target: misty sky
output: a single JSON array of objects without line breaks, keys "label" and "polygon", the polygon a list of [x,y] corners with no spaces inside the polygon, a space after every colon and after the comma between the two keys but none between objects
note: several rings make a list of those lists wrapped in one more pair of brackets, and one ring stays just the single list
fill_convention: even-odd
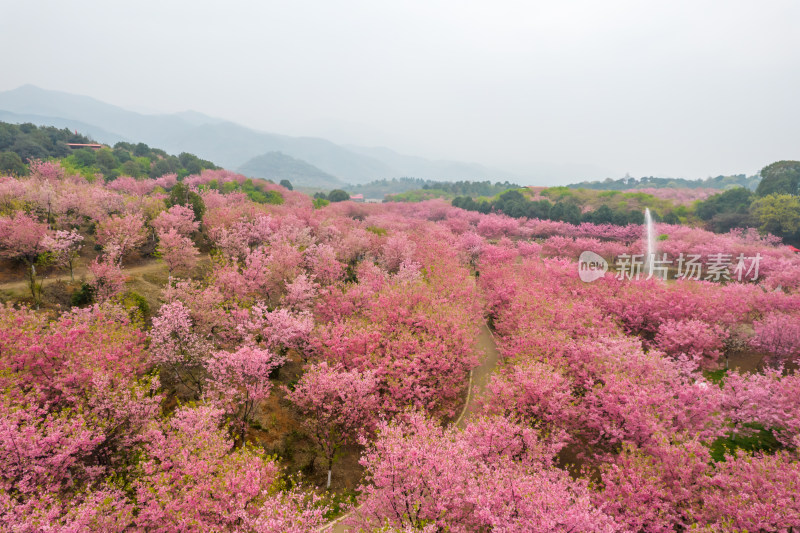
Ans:
[{"label": "misty sky", "polygon": [[336,142],[383,145],[408,154],[478,162],[518,172],[536,182],[548,173],[593,178],[652,175],[696,178],[729,173],[753,173],[774,160],[800,158],[800,1],[557,1],[542,2],[346,1],[266,1],[144,0],[81,3],[29,0],[4,2],[0,14],[0,91],[27,84],[84,95],[140,111],[171,112],[192,109],[268,132],[326,137]]}]

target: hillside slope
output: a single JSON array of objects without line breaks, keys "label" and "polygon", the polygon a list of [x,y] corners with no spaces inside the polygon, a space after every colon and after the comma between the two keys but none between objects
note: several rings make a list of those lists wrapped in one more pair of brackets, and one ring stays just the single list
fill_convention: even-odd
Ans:
[{"label": "hillside slope", "polygon": [[238,172],[250,177],[269,179],[277,183],[284,179],[288,180],[296,187],[301,187],[325,189],[333,189],[345,186],[343,182],[331,175],[310,164],[277,151],[264,154],[250,160],[238,168]]}]

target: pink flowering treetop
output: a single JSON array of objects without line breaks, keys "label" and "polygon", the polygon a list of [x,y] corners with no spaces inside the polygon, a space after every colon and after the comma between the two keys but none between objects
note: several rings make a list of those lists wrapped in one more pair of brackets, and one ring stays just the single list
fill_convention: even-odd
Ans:
[{"label": "pink flowering treetop", "polygon": [[527,361],[520,364],[505,366],[502,371],[492,376],[482,402],[484,411],[490,414],[503,415],[513,418],[518,418],[546,432],[551,432],[565,424],[574,415],[572,405],[577,402],[571,395],[572,383],[561,371],[545,363],[533,361]]},{"label": "pink flowering treetop", "polygon": [[411,414],[401,423],[379,423],[379,437],[369,445],[361,460],[366,469],[366,481],[362,486],[361,504],[352,523],[369,531],[381,526],[417,531],[432,525],[436,531],[464,532],[488,530],[546,532],[551,531],[600,532],[623,531],[612,518],[593,505],[586,482],[571,480],[566,472],[549,465],[556,450],[540,444],[534,431],[500,419],[482,421],[462,432],[452,429],[444,429],[416,414]]},{"label": "pink flowering treetop", "polygon": [[149,334],[151,345],[151,356],[154,363],[160,364],[167,368],[175,378],[177,382],[184,386],[195,397],[201,396],[204,388],[205,367],[211,348],[208,342],[194,331],[193,322],[189,310],[180,300],[162,305],[157,316],[152,319],[153,324]]},{"label": "pink flowering treetop", "polygon": [[371,431],[375,420],[378,403],[376,392],[377,382],[372,372],[345,371],[342,367],[331,367],[325,362],[308,368],[292,391],[287,389],[287,397],[295,406],[303,418],[302,424],[326,460],[328,472],[327,487],[331,485],[331,470],[337,452],[343,444],[356,444],[359,434]]},{"label": "pink flowering treetop", "polygon": [[283,363],[284,359],[267,350],[251,346],[243,346],[233,352],[219,351],[211,354],[206,363],[206,370],[210,374],[205,395],[236,419],[235,427],[239,435],[239,442],[244,443],[247,426],[252,420],[258,403],[267,398],[272,387],[269,377],[271,372]]},{"label": "pink flowering treetop", "polygon": [[770,353],[773,360],[790,362],[800,357],[800,313],[789,314],[785,313],[771,313],[754,324],[754,334],[750,343],[755,348]]},{"label": "pink flowering treetop", "polygon": [[800,491],[800,463],[788,452],[778,452],[773,455],[763,454],[747,454],[740,451],[733,456],[728,456],[725,461],[717,463],[712,476],[701,495],[703,504],[697,518],[699,523],[713,525],[730,530],[745,531],[790,531],[800,523],[800,502],[796,496]]},{"label": "pink flowering treetop", "polygon": [[39,303],[41,296],[41,287],[37,285],[36,262],[40,254],[46,251],[45,238],[48,234],[48,225],[38,222],[34,217],[17,211],[12,218],[0,217],[0,256],[21,261],[27,266],[30,290],[35,303]]},{"label": "pink flowering treetop", "polygon": [[[399,412],[410,404],[420,409],[439,414],[454,413],[470,369],[477,364],[477,354],[472,350],[476,332],[474,317],[468,303],[456,298],[446,298],[438,289],[421,282],[388,285],[380,292],[342,308],[356,311],[350,316],[335,315],[332,322],[318,325],[310,342],[311,350],[332,364],[342,364],[346,369],[374,370],[380,382],[382,408],[389,412]],[[334,296],[341,304],[342,296],[339,290]]]},{"label": "pink flowering treetop", "polygon": [[172,284],[168,284],[164,291],[164,299],[166,303],[172,303],[179,302],[187,308],[193,324],[193,330],[203,338],[213,338],[217,340],[219,345],[232,345],[241,342],[241,336],[236,330],[239,321],[247,315],[247,311],[239,308],[235,302],[226,299],[219,285],[212,283],[207,285],[197,280],[178,280]]},{"label": "pink flowering treetop", "polygon": [[[77,519],[73,511],[79,507],[91,515],[99,511],[112,518],[120,510],[123,515],[130,504],[112,487],[105,488],[104,480],[113,476],[126,477],[131,475],[131,457],[143,443],[146,426],[160,411],[161,396],[153,393],[158,387],[157,382],[140,384],[104,378],[69,406],[37,403],[32,394],[12,397],[7,393],[0,395],[0,513],[6,526],[18,531],[36,531],[35,524],[47,523],[53,525],[72,522]],[[113,500],[119,504],[119,509],[104,508],[91,494],[95,492],[115,495]],[[75,530],[118,531],[99,526],[70,529]]]},{"label": "pink flowering treetop", "polygon": [[486,244],[483,238],[475,232],[468,232],[461,235],[458,242],[458,247],[467,263],[472,267],[476,267],[484,247]]},{"label": "pink flowering treetop", "polygon": [[118,262],[114,260],[113,252],[110,257],[105,257],[102,259],[98,256],[88,267],[89,272],[93,275],[89,284],[92,288],[95,300],[102,303],[111,299],[120,294],[124,291],[127,278]]},{"label": "pink flowering treetop", "polygon": [[92,388],[97,376],[118,375],[132,376],[143,370],[146,360],[143,344],[144,337],[140,330],[133,326],[125,312],[113,306],[94,306],[86,309],[75,309],[52,320],[45,314],[22,308],[0,307],[0,383],[4,386],[16,385],[23,389],[35,389],[41,396],[41,400],[49,402],[62,401],[73,396],[82,394]]},{"label": "pink flowering treetop", "polygon": [[64,176],[64,170],[58,161],[44,161],[37,159],[32,159],[28,164],[31,177],[42,180],[51,181],[60,181]]},{"label": "pink flowering treetop", "polygon": [[724,330],[719,326],[709,324],[699,320],[675,320],[669,319],[660,326],[654,342],[656,347],[669,355],[677,356],[682,354],[686,355],[704,365],[711,365],[719,359],[723,352],[726,336]]},{"label": "pink flowering treetop", "polygon": [[304,274],[300,274],[291,282],[286,284],[286,293],[283,298],[283,303],[291,309],[296,311],[309,310],[313,304],[313,300],[317,294],[319,286],[314,280],[314,278]]},{"label": "pink flowering treetop", "polygon": [[197,263],[199,252],[191,239],[183,235],[175,229],[172,228],[165,231],[158,231],[158,237],[159,241],[157,251],[160,256],[167,265],[170,274],[187,274],[194,268]]},{"label": "pink flowering treetop", "polygon": [[711,461],[708,448],[695,440],[672,443],[666,441],[647,450],[627,445],[614,461],[604,466],[602,478],[604,490],[595,494],[595,502],[618,520],[629,531],[671,532],[688,528],[696,528],[702,531],[789,531],[800,519],[800,505],[796,497],[800,484],[800,464],[788,452],[778,452],[773,455],[759,453],[749,454],[740,451],[720,462]]},{"label": "pink flowering treetop", "polygon": [[148,179],[137,179],[130,176],[120,176],[108,183],[107,187],[112,190],[129,194],[140,198],[151,192],[155,187],[155,181]]},{"label": "pink flowering treetop", "polygon": [[127,215],[113,215],[100,223],[97,232],[97,242],[108,250],[113,250],[113,255],[119,260],[143,244],[146,238],[146,233],[142,216],[138,214],[131,214]]},{"label": "pink flowering treetop", "polygon": [[177,182],[177,174],[173,173],[168,173],[156,178],[153,182],[155,185],[167,190],[171,189]]},{"label": "pink flowering treetop", "polygon": [[259,302],[250,309],[248,317],[238,323],[237,330],[246,342],[253,343],[259,341],[274,351],[283,352],[293,348],[302,352],[308,344],[309,338],[314,326],[313,316],[307,311],[293,312],[285,308],[281,308],[271,311],[265,303]]},{"label": "pink flowering treetop", "polygon": [[650,531],[667,533],[690,526],[694,521],[692,515],[699,507],[702,490],[708,482],[710,457],[708,448],[693,440],[682,444],[663,442],[656,447],[650,448],[650,453],[631,445],[625,445],[617,458],[603,467],[603,492],[595,495],[596,504],[601,505],[630,531]]},{"label": "pink flowering treetop", "polygon": [[69,231],[60,230],[55,232],[52,236],[48,235],[43,240],[43,246],[50,252],[55,263],[60,266],[68,267],[71,279],[74,280],[74,274],[73,269],[75,261],[79,255],[84,237],[74,229]]},{"label": "pink flowering treetop", "polygon": [[731,425],[730,431],[734,435],[750,436],[758,431],[753,428],[758,427],[772,433],[776,440],[788,448],[796,448],[800,442],[800,376],[796,372],[782,377],[780,370],[766,369],[764,373],[744,374],[730,372],[726,375],[722,391],[722,408]]},{"label": "pink flowering treetop", "polygon": [[322,524],[325,508],[317,505],[314,496],[305,496],[298,488],[282,492],[279,487],[279,466],[246,447],[232,451],[232,443],[219,428],[223,411],[202,405],[194,408],[181,407],[170,419],[152,426],[141,464],[141,474],[133,484],[138,510],[134,523],[137,529],[152,531],[238,531],[276,533],[282,532],[299,533],[313,530]]},{"label": "pink flowering treetop", "polygon": [[409,261],[413,260],[416,247],[415,243],[409,239],[405,234],[398,234],[388,238],[382,249],[382,253],[381,262],[385,269],[390,272],[396,272],[404,261]]},{"label": "pink flowering treetop", "polygon": [[[126,477],[131,474],[131,458],[143,442],[144,429],[161,411],[158,379],[138,378],[145,362],[144,338],[123,309],[106,306],[74,310],[55,319],[26,309],[3,308],[0,312],[0,451],[0,511],[5,525],[19,531],[35,531],[34,524],[66,525],[79,519],[72,511],[80,508],[90,516],[101,509],[110,517],[116,515],[93,496],[94,492],[113,496],[121,512],[130,507],[113,487],[103,487],[104,481],[112,476]],[[109,522],[97,530],[115,530]],[[88,520],[84,526],[74,530],[87,530],[92,521]]]},{"label": "pink flowering treetop", "polygon": [[180,205],[174,205],[167,210],[162,212],[153,220],[151,224],[159,233],[173,230],[183,236],[188,236],[197,231],[200,224],[195,219],[195,214],[191,207]]},{"label": "pink flowering treetop", "polygon": [[319,282],[323,285],[331,284],[340,279],[344,271],[345,265],[339,261],[336,256],[336,251],[331,245],[325,244],[317,244],[312,246],[305,251],[305,260],[309,267],[310,271]]}]

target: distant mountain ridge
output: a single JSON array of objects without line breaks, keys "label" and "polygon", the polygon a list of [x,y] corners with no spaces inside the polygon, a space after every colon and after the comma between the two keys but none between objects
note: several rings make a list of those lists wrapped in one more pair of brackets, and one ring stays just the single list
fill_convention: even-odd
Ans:
[{"label": "distant mountain ridge", "polygon": [[[254,168],[250,162],[255,158],[277,152],[309,165],[290,164],[298,173],[303,167],[309,174],[298,174],[296,179],[311,182],[325,174],[343,183],[365,183],[378,179],[408,176],[431,179],[456,180],[514,179],[514,175],[475,164],[432,160],[399,154],[387,148],[369,148],[339,145],[325,139],[309,137],[296,137],[256,131],[234,123],[192,111],[170,114],[152,115],[133,112],[89,97],[25,85],[0,94],[0,119],[11,122],[25,122],[71,128],[90,135],[98,141],[113,144],[119,141],[140,142],[159,147],[171,153],[189,152],[230,169]],[[266,160],[278,164],[273,155]]]}]

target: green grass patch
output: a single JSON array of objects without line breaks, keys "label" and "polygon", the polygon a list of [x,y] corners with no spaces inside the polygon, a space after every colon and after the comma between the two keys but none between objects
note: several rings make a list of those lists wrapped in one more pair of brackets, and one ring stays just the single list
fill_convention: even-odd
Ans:
[{"label": "green grass patch", "polygon": [[717,462],[725,460],[725,455],[731,455],[737,450],[743,450],[749,452],[762,452],[771,454],[781,449],[781,445],[776,439],[771,431],[756,423],[752,423],[743,425],[752,431],[745,434],[735,434],[731,433],[727,436],[716,439],[711,445],[710,450],[711,457]]}]

